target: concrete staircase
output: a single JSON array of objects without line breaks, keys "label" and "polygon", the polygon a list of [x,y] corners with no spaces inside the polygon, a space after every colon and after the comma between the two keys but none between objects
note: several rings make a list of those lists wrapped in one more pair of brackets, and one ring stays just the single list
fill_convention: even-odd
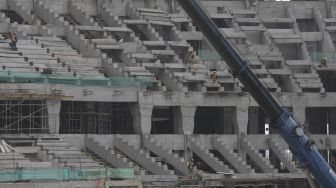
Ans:
[{"label": "concrete staircase", "polygon": [[[173,52],[170,58],[169,58],[171,62],[180,63],[182,63],[182,60],[175,54],[176,52],[171,50],[169,45],[168,45],[164,43],[163,46],[156,46],[154,47],[160,47],[158,48],[152,49],[152,53],[160,58],[161,56],[161,60],[164,64],[165,63],[164,59],[167,59],[166,55],[171,53],[169,52]],[[145,22],[147,23],[141,26],[143,27],[139,27],[137,28],[142,29],[143,33],[152,41],[164,41],[163,37],[158,33],[156,29],[154,24],[148,21]],[[144,11],[138,11],[140,10],[151,11],[151,9],[142,9],[134,7],[132,4],[127,4],[126,9],[127,14],[131,19],[136,20],[144,20]],[[180,36],[181,35],[176,34],[178,39],[182,40]],[[174,33],[177,33],[176,28],[174,25],[173,28],[175,28]],[[170,23],[170,19],[165,21]],[[170,27],[168,30],[172,30]],[[162,47],[166,48],[162,50]]]},{"label": "concrete staircase", "polygon": [[2,169],[6,169],[25,168],[48,168],[52,167],[52,163],[50,162],[32,161],[28,158],[23,155],[23,154],[16,152],[12,152],[10,153],[0,153],[0,168]]},{"label": "concrete staircase", "polygon": [[[147,25],[146,23],[143,29],[147,30],[144,32],[149,39],[154,41],[158,40],[159,41],[163,41],[163,39],[160,35],[155,29],[152,25],[147,23]],[[134,4],[128,3],[126,6],[126,13],[131,19],[136,20],[142,20],[141,16],[138,14],[137,9],[137,8],[132,5]]]},{"label": "concrete staircase", "polygon": [[91,57],[106,58],[106,54],[102,53],[100,49],[97,49],[94,45],[90,44],[90,40],[85,38],[85,35],[81,34],[80,34],[79,30],[74,27],[74,26],[70,24],[70,22],[65,20],[65,17],[48,8],[41,0],[37,4],[37,8],[38,16],[43,19],[46,23],[48,23],[62,27],[65,32],[66,37],[67,41],[77,49],[81,52],[80,53],[87,57]]},{"label": "concrete staircase", "polygon": [[275,140],[269,139],[268,141],[270,149],[271,149],[285,166],[288,170],[291,173],[295,173],[299,171],[296,166],[294,161],[287,155],[285,151]]},{"label": "concrete staircase", "polygon": [[242,149],[246,152],[254,163],[265,173],[277,173],[278,171],[276,168],[275,170],[273,166],[272,163],[271,165],[269,160],[262,156],[262,154],[256,149],[255,148],[252,143],[246,140],[246,138],[241,138],[241,145]]},{"label": "concrete staircase", "polygon": [[225,144],[220,138],[215,138],[214,136],[213,143],[213,144],[215,148],[233,167],[236,170],[240,173],[255,173],[254,169],[252,169],[250,165],[246,164],[246,161],[240,156],[231,149],[228,148]]},{"label": "concrete staircase", "polygon": [[[274,79],[266,66],[265,61],[262,60],[262,57],[274,57],[278,58],[278,52],[274,51],[270,51],[270,49],[268,45],[253,44],[247,37],[247,35],[237,21],[238,20],[243,18],[240,16],[246,16],[243,11],[238,9],[233,11],[226,9],[226,12],[230,13],[230,16],[237,17],[234,19],[232,19],[233,27],[229,28],[222,29],[225,35],[234,45],[241,55],[251,62],[249,65],[253,71],[264,85],[270,92],[281,92],[281,89],[278,84]],[[247,57],[254,56],[256,57],[253,62]],[[260,63],[263,62],[264,64]]]},{"label": "concrete staircase", "polygon": [[[277,69],[272,69],[276,71],[279,70],[280,70],[279,75],[273,74],[273,76],[281,76],[281,72],[285,71],[288,73],[284,76],[288,77],[286,83],[288,83],[288,86],[287,86],[285,91],[293,91],[302,92],[302,88],[301,88],[296,80],[293,75],[293,71],[288,64],[285,63],[285,60],[280,51],[280,50],[276,44],[274,43],[270,32],[268,30],[263,33],[264,40],[265,38],[266,44],[273,50],[271,51],[275,51],[278,53],[277,56],[269,57],[270,58],[265,57],[264,63],[265,61],[267,64],[267,66],[271,66],[275,64],[277,64]],[[280,84],[283,85],[285,84]]]},{"label": "concrete staircase", "polygon": [[123,137],[116,136],[114,139],[114,147],[140,166],[144,168],[153,174],[158,175],[173,175],[174,173],[173,171],[169,170],[167,166],[162,164],[162,163],[156,161],[156,159],[152,157],[150,157],[150,153],[142,149],[139,149],[132,146],[128,145],[128,143],[123,140]]},{"label": "concrete staircase", "polygon": [[135,172],[140,175],[145,175],[146,171],[139,167],[138,165],[131,161],[126,157],[112,148],[105,146],[96,139],[93,137],[88,136],[85,138],[85,142],[86,148],[95,154],[100,158],[106,161],[110,164],[117,168],[134,168]]},{"label": "concrete staircase", "polygon": [[51,137],[47,137],[49,138],[40,138],[37,142],[37,146],[41,146],[41,150],[38,151],[38,158],[39,158],[43,161],[49,161],[53,163],[53,166],[60,167],[84,168],[93,168],[100,167],[100,165],[95,161],[77,148],[73,147],[74,146],[69,145],[67,141],[57,138]]},{"label": "concrete staircase", "polygon": [[72,16],[80,23],[83,25],[90,26],[98,26],[98,23],[95,22],[93,18],[86,14],[86,12],[81,9],[80,6],[79,6],[75,4],[71,1],[69,3],[69,11],[70,11]]},{"label": "concrete staircase", "polygon": [[196,139],[195,138],[191,138],[190,140],[189,138],[189,146],[188,144],[189,149],[205,162],[208,165],[215,171],[218,173],[222,173],[227,174],[225,173],[232,174],[233,172],[233,170],[231,169],[211,153],[210,152],[209,150],[202,148],[200,143],[196,141]]},{"label": "concrete staircase", "polygon": [[[113,14],[112,10],[111,10],[106,3],[102,5],[102,16],[101,20],[95,20],[84,10],[79,6],[73,3],[71,6],[72,11],[71,13],[78,22],[83,25],[89,25],[96,26],[101,25],[108,28],[119,28],[128,31],[127,37],[124,38],[125,42],[119,42],[114,39],[112,34],[106,33],[107,38],[101,38],[91,39],[90,41],[92,45],[99,49],[110,46],[118,46],[119,50],[112,52],[118,54],[118,58],[122,61],[120,62],[112,62],[112,64],[104,64],[106,70],[114,70],[108,72],[109,75],[114,76],[123,76],[139,78],[146,78],[151,80],[155,80],[154,74],[142,67],[142,63],[160,63],[160,60],[155,60],[154,54],[149,51],[143,44],[135,34],[133,30],[128,29],[126,24],[117,16]],[[161,90],[165,90],[159,81],[156,81],[155,89]],[[104,49],[103,52],[107,52]]]},{"label": "concrete staircase", "polygon": [[184,158],[180,158],[177,154],[172,153],[172,150],[168,150],[163,148],[164,147],[159,146],[155,140],[150,138],[150,136],[145,136],[144,141],[144,145],[146,148],[160,157],[164,159],[163,160],[173,166],[178,173],[186,176],[187,175],[188,175],[187,163]]}]

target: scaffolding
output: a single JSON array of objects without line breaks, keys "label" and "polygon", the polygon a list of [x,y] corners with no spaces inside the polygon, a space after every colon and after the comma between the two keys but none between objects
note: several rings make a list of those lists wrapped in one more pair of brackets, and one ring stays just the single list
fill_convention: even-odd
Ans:
[{"label": "scaffolding", "polygon": [[49,129],[48,128],[48,115],[46,101],[44,100],[4,100],[0,102],[0,133],[14,134],[21,133],[31,134],[34,133],[48,133]]},{"label": "scaffolding", "polygon": [[61,107],[60,118],[61,125],[60,128],[60,133],[63,134],[130,134],[134,133],[132,125],[132,118],[129,105],[128,103],[95,102],[75,101],[62,101]]}]

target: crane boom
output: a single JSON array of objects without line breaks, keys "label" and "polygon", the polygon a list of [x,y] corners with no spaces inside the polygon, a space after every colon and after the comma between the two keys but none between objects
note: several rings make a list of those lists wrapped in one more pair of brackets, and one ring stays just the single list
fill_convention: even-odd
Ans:
[{"label": "crane boom", "polygon": [[193,21],[199,28],[218,53],[225,61],[229,66],[234,76],[236,76],[259,105],[271,118],[277,120],[277,127],[279,130],[281,135],[287,143],[294,156],[299,162],[302,167],[307,169],[315,178],[320,185],[325,188],[329,188],[336,187],[336,174],[320,154],[316,147],[304,133],[303,129],[288,110],[280,105],[252,71],[249,66],[249,62],[243,59],[236,50],[225,37],[220,29],[216,25],[208,15],[204,8],[198,0],[177,0]]}]

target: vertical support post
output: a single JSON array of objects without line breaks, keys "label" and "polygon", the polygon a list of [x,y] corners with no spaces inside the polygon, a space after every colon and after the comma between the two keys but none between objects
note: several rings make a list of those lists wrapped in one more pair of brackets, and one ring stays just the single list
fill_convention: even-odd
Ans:
[{"label": "vertical support post", "polygon": [[293,104],[293,115],[298,122],[302,124],[306,123],[306,117],[305,115],[306,111],[306,107],[304,104],[303,106],[304,102],[303,103],[299,102],[296,102],[294,106]]},{"label": "vertical support post", "polygon": [[153,105],[149,104],[144,104],[138,103],[131,106],[131,111],[133,118],[133,127],[136,134],[150,134],[151,130]]},{"label": "vertical support post", "polygon": [[181,107],[176,107],[174,110],[174,133],[179,134],[184,134],[189,135],[193,134],[194,128],[194,118],[196,110],[196,106],[179,106]]},{"label": "vertical support post", "polygon": [[52,134],[59,134],[60,122],[60,115],[61,101],[59,100],[47,100],[47,104],[48,118],[49,132]]},{"label": "vertical support post", "polygon": [[234,128],[237,135],[237,149],[240,156],[245,160],[246,158],[246,152],[240,147],[241,137],[247,135],[247,131],[249,111],[248,112],[250,100],[248,95],[243,97],[240,97],[236,100],[238,101],[236,104],[236,113],[233,114],[235,123],[235,127]]}]

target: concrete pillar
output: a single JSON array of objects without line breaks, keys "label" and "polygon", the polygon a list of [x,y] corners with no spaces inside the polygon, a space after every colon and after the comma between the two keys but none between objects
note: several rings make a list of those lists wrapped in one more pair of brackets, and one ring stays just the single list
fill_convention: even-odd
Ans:
[{"label": "concrete pillar", "polygon": [[59,134],[60,122],[60,115],[61,101],[59,100],[47,100],[47,105],[48,117],[49,133],[54,134]]},{"label": "concrete pillar", "polygon": [[236,113],[233,113],[233,119],[235,123],[234,130],[235,128],[235,132],[237,135],[237,143],[238,154],[244,159],[242,160],[246,160],[246,153],[240,146],[241,136],[243,136],[247,134],[248,121],[249,117],[249,110],[248,112],[250,100],[249,96],[244,96],[246,97],[239,97],[238,99],[234,99],[237,101],[236,106]]},{"label": "concrete pillar", "polygon": [[151,122],[152,118],[153,105],[147,104],[140,104],[138,103],[131,106],[131,111],[133,118],[133,127],[136,134],[150,134],[152,121]]},{"label": "concrete pillar", "polygon": [[[242,133],[247,134],[248,118],[249,118],[248,107],[248,103],[247,106],[238,106],[237,104],[235,118],[236,124],[235,129],[235,133],[239,134]],[[234,113],[233,114],[234,116]]]},{"label": "concrete pillar", "polygon": [[247,134],[248,116],[248,104],[246,107],[238,106],[237,105],[236,115],[235,120],[236,118],[237,123],[235,127],[236,131],[234,131],[238,134],[237,136],[238,150],[238,154],[244,159],[242,160],[246,160],[246,153],[240,146],[240,137],[241,135],[245,135]]},{"label": "concrete pillar", "polygon": [[306,122],[306,106],[302,105],[302,102],[301,104],[293,105],[293,115],[297,121],[301,124],[305,124]]},{"label": "concrete pillar", "polygon": [[196,106],[182,106],[174,108],[174,133],[177,134],[186,134],[188,135],[193,134],[194,128],[194,118],[196,110]]}]

